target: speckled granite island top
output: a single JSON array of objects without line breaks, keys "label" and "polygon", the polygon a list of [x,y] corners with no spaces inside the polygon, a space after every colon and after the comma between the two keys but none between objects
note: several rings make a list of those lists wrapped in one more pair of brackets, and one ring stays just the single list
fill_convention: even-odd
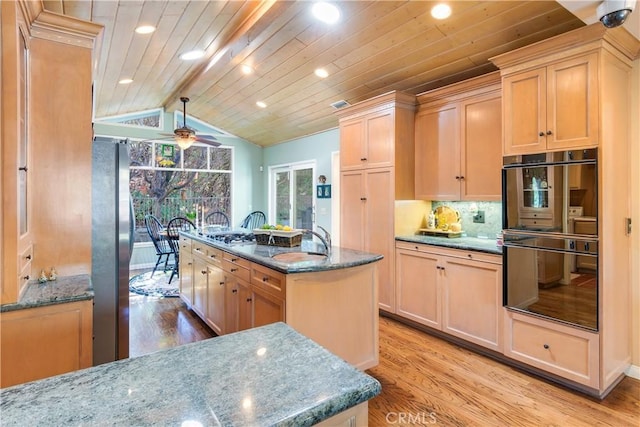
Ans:
[{"label": "speckled granite island top", "polygon": [[135,358],[122,360],[75,372],[0,390],[1,425],[14,426],[74,425],[169,426],[191,425],[214,426],[305,426],[312,425],[380,394],[381,387],[378,381],[356,369],[283,323],[276,323],[265,326],[165,350]]},{"label": "speckled granite island top", "polygon": [[502,255],[502,247],[496,244],[496,240],[471,237],[460,237],[452,238],[418,235],[404,235],[394,237],[398,241],[426,244],[456,249],[468,250],[472,250],[485,253]]},{"label": "speckled granite island top", "polygon": [[76,275],[74,276],[60,276],[54,281],[49,281],[41,284],[36,281],[29,282],[20,299],[14,303],[4,304],[0,305],[0,312],[4,312],[37,307],[93,299],[94,295],[90,275]]},{"label": "speckled granite island top", "polygon": [[332,246],[330,257],[322,261],[299,262],[293,263],[281,262],[271,258],[275,255],[288,252],[311,252],[324,253],[324,247],[312,241],[303,240],[301,246],[293,247],[285,247],[258,245],[254,243],[236,244],[226,244],[206,237],[194,232],[180,233],[193,239],[265,266],[274,270],[287,274],[307,272],[317,272],[348,268],[371,263],[382,259],[383,255]]}]

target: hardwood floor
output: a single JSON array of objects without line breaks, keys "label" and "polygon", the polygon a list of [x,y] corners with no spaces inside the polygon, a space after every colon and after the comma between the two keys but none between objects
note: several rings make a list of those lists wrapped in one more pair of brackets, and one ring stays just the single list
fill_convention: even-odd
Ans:
[{"label": "hardwood floor", "polygon": [[[380,317],[380,365],[366,372],[381,381],[382,393],[369,402],[369,426],[415,426],[419,425],[462,426],[590,426],[597,425],[623,427],[640,426],[640,381],[627,377],[601,402],[542,380],[387,318]],[[130,319],[131,354],[138,355],[214,336],[207,326],[177,298],[152,299],[148,297],[132,297]]]}]

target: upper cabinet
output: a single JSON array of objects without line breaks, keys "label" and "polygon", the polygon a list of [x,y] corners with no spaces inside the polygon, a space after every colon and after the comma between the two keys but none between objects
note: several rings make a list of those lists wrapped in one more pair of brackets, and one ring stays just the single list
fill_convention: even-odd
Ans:
[{"label": "upper cabinet", "polygon": [[553,61],[543,66],[537,66],[504,74],[503,83],[504,115],[504,154],[507,155],[598,146],[599,99],[597,87],[598,71],[598,54],[591,53],[564,60]]},{"label": "upper cabinet", "polygon": [[432,200],[476,200],[501,201],[501,177],[502,157],[501,134],[501,104],[500,77],[497,72],[486,75],[425,93],[418,96],[419,108],[415,121],[415,193],[417,199]]}]

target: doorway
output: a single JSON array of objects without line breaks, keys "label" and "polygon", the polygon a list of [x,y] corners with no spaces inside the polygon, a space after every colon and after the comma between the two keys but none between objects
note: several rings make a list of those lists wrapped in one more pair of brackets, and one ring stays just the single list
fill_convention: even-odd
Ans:
[{"label": "doorway", "polygon": [[275,166],[269,167],[269,219],[276,224],[287,225],[293,228],[306,229],[312,229],[315,222],[315,196],[314,192],[315,172],[315,161],[309,161],[286,165]]}]

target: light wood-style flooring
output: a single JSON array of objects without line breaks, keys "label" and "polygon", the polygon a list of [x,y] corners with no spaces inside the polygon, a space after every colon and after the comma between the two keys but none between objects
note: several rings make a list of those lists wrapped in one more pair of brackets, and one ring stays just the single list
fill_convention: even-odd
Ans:
[{"label": "light wood-style flooring", "polygon": [[[447,426],[594,426],[640,427],[640,381],[627,377],[602,402],[531,376],[489,358],[464,349],[388,318],[380,317],[380,364],[366,372],[381,381],[382,393],[369,402],[369,426],[416,426],[420,425]],[[215,336],[204,323],[177,298],[155,298],[131,296],[130,327],[131,357]]]}]

